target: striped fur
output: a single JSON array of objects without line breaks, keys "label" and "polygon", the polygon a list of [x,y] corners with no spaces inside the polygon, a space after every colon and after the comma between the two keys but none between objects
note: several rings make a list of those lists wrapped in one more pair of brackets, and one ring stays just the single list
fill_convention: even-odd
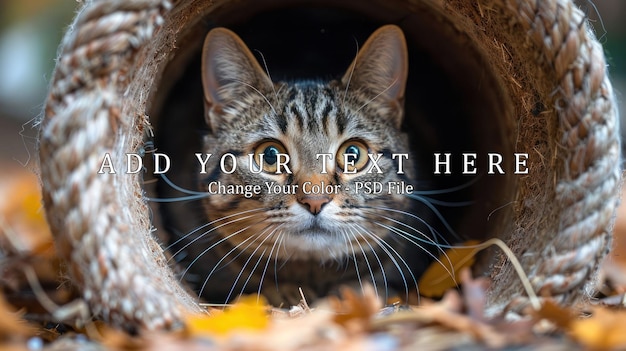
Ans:
[{"label": "striped fur", "polygon": [[[414,167],[409,156],[404,165],[405,174],[398,174],[398,161],[392,159],[392,153],[410,153],[407,137],[399,128],[402,122],[404,91],[408,67],[406,47],[402,33],[396,26],[384,26],[371,36],[342,79],[329,82],[318,81],[272,82],[245,45],[234,33],[222,28],[214,29],[207,35],[203,55],[203,81],[205,93],[206,120],[210,130],[204,141],[205,152],[214,155],[200,186],[205,190],[208,183],[218,181],[224,184],[252,184],[261,186],[263,192],[250,198],[237,194],[211,195],[203,201],[208,225],[197,230],[194,255],[204,259],[189,262],[184,273],[193,272],[196,277],[195,287],[202,296],[214,302],[223,302],[243,293],[261,293],[274,304],[293,304],[299,301],[298,287],[302,288],[308,300],[334,293],[343,284],[361,287],[366,282],[374,283],[381,298],[416,290],[416,278],[422,270],[421,261],[412,257],[417,251],[414,238],[420,235],[419,220],[410,215],[410,200],[399,194],[371,194],[355,191],[357,182],[377,182],[384,185],[391,181],[402,181],[414,185]],[[250,164],[249,155],[259,151],[259,147],[276,144],[288,154],[291,173],[256,172],[258,164]],[[377,163],[383,172],[369,171],[372,161],[354,174],[344,172],[338,160],[340,150],[355,150],[358,145],[367,147],[366,152],[382,155]],[[328,194],[304,194],[303,187],[308,182],[313,185],[325,184],[342,189]],[[236,171],[229,175],[220,169],[219,157],[227,153],[236,155]],[[298,190],[292,193],[265,191],[267,182]],[[334,157],[326,163],[326,174],[318,154],[330,154]],[[271,160],[273,148],[260,150]],[[226,163],[227,170],[234,165]]]}]

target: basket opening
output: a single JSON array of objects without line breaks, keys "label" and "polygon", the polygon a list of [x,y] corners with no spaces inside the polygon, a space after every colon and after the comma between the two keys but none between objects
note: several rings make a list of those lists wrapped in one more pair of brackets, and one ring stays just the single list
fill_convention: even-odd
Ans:
[{"label": "basket opening", "polygon": [[[413,152],[410,157],[418,160],[420,169],[419,190],[442,190],[441,194],[431,196],[439,201],[466,204],[462,206],[435,206],[445,220],[463,240],[496,237],[506,231],[515,189],[514,160],[513,112],[500,77],[477,45],[472,42],[452,15],[433,5],[384,0],[364,2],[356,0],[336,4],[332,2],[295,2],[283,1],[227,2],[208,8],[202,18],[186,26],[177,39],[177,48],[164,70],[149,114],[154,122],[156,148],[172,158],[172,169],[167,175],[174,183],[188,189],[197,189],[195,172],[176,172],[176,170],[197,165],[193,152],[201,152],[201,135],[204,130],[202,89],[200,71],[200,48],[205,35],[212,27],[223,26],[235,31],[253,51],[262,53],[273,80],[301,78],[338,78],[356,55],[357,43],[361,43],[379,26],[390,23],[399,25],[404,31],[409,49],[410,64],[406,95],[406,113],[403,127],[410,136]],[[181,203],[159,204],[158,210],[164,231],[176,234],[185,233],[203,224],[200,201]],[[434,153],[451,153],[451,175],[435,175]],[[488,153],[496,153],[502,156],[503,175],[488,175]],[[463,153],[476,153],[477,176],[462,174]],[[155,189],[157,197],[173,197],[182,195],[160,181]],[[435,227],[445,234],[448,230],[435,216]]]}]

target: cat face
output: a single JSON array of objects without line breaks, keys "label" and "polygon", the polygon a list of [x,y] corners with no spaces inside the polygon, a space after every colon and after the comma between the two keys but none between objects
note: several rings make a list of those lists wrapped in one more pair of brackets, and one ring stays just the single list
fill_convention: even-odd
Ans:
[{"label": "cat face", "polygon": [[[207,216],[218,233],[240,251],[287,260],[310,259],[322,261],[339,260],[359,252],[371,251],[382,245],[403,210],[408,206],[406,196],[389,191],[388,182],[404,181],[413,184],[413,166],[409,155],[400,170],[398,158],[392,160],[392,154],[410,154],[407,139],[401,131],[404,93],[408,67],[407,50],[403,34],[397,26],[384,26],[371,35],[341,80],[329,82],[307,81],[273,83],[240,38],[228,30],[219,27],[208,34],[203,49],[203,82],[205,97],[206,121],[211,131],[204,139],[204,152],[220,157],[227,153],[234,154],[236,159],[226,158],[225,170],[236,169],[231,173],[222,172],[219,162],[209,163],[208,177],[201,181],[204,190],[210,182],[218,182],[222,185],[259,185],[260,193],[246,197],[243,193],[211,195],[204,202]],[[362,187],[366,184],[383,186],[375,192]]]}]

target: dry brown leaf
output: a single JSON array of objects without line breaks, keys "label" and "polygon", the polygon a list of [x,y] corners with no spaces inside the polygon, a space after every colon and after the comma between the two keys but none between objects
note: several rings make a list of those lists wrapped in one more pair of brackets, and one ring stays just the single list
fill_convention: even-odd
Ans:
[{"label": "dry brown leaf", "polygon": [[537,317],[546,319],[554,323],[557,327],[566,332],[574,339],[588,348],[596,350],[601,350],[622,349],[626,348],[626,335],[625,331],[626,321],[626,311],[611,309],[604,307],[598,307],[594,308],[591,316],[586,318],[580,317],[578,313],[570,308],[562,307],[557,305],[551,301],[545,301],[542,306],[541,310],[536,312]]},{"label": "dry brown leaf", "polygon": [[570,335],[576,340],[591,349],[602,350],[607,350],[622,349],[626,348],[626,311],[622,310],[611,310],[604,308],[595,308],[591,317],[582,319],[573,319],[569,325]]},{"label": "dry brown leaf", "polygon": [[360,332],[369,328],[371,318],[382,308],[382,306],[374,291],[373,287],[369,285],[364,285],[362,296],[351,289],[347,288],[342,289],[341,298],[329,297],[329,304],[336,313],[334,321],[348,330],[352,332]]},{"label": "dry brown leaf", "polygon": [[506,321],[503,316],[487,316],[484,309],[487,305],[487,291],[491,282],[485,277],[473,278],[469,268],[464,268],[460,273],[461,282],[463,287],[462,291],[463,295],[463,299],[466,307],[466,314],[472,319],[483,324],[490,325],[500,335],[504,336],[504,340],[507,345],[520,344],[532,340],[532,328],[535,322],[533,319],[523,319],[515,321]]},{"label": "dry brown leaf", "polygon": [[17,344],[7,344],[9,345],[4,345],[0,346],[0,351],[32,351],[27,348],[27,347]]},{"label": "dry brown leaf", "polygon": [[386,326],[400,323],[415,323],[418,330],[424,327],[438,326],[450,330],[450,335],[460,335],[471,336],[475,340],[489,347],[498,348],[510,345],[518,345],[532,340],[532,320],[509,322],[498,316],[489,317],[484,314],[488,284],[487,280],[483,278],[473,279],[468,268],[464,268],[459,274],[463,287],[461,296],[457,290],[448,290],[440,302],[419,306],[410,311],[396,313],[384,318],[377,319],[373,323],[374,328],[380,330],[386,330]]},{"label": "dry brown leaf", "polygon": [[52,262],[56,259],[52,236],[46,221],[42,204],[40,186],[35,175],[25,170],[9,172],[0,178],[0,230],[0,245],[4,250],[6,255],[5,270],[3,278],[6,284],[16,286],[20,284],[19,279],[16,275],[20,276],[19,267],[27,263],[35,267],[41,280],[51,280],[56,281],[59,274],[58,269],[58,262]]},{"label": "dry brown leaf", "polygon": [[464,246],[474,246],[478,244],[478,241],[467,241],[459,247],[446,250],[439,258],[439,259],[431,264],[421,277],[418,285],[420,289],[420,294],[429,297],[441,297],[448,290],[456,287],[460,279],[459,273],[463,268],[471,266],[475,260],[475,255],[478,250],[474,247],[461,247]]},{"label": "dry brown leaf", "polygon": [[143,350],[147,349],[150,343],[148,337],[140,337],[132,336],[122,331],[110,328],[100,328],[100,335],[97,339],[108,349],[115,350],[125,350],[129,351],[134,350]]},{"label": "dry brown leaf", "polygon": [[[57,257],[51,233],[48,226],[43,208],[39,181],[34,174],[25,169],[12,169],[0,176],[0,235],[0,247],[4,253],[0,286],[10,304],[24,311],[29,315],[41,319],[49,318],[50,308],[45,308],[41,303],[41,292],[58,304],[63,305],[72,300],[75,292],[67,285],[59,287],[59,278],[61,274],[61,260]],[[39,285],[43,286],[43,291],[33,294],[32,282],[28,282],[25,275],[26,268],[32,270]]]},{"label": "dry brown leaf", "polygon": [[263,350],[279,351],[296,350],[301,350],[306,348],[311,345],[326,345],[328,349],[342,349],[329,347],[328,345],[343,339],[347,338],[347,334],[343,328],[333,322],[335,314],[327,309],[320,308],[296,318],[286,318],[272,319],[268,329],[260,333],[248,334],[244,336],[238,334],[236,343],[243,345],[247,345],[247,348],[241,347],[241,349],[252,350],[256,351]]},{"label": "dry brown leaf", "polygon": [[487,320],[485,316],[485,306],[487,301],[486,294],[490,281],[484,277],[473,279],[469,268],[463,268],[459,273],[460,280],[462,284],[463,299],[466,306],[468,315],[472,318],[485,323]]},{"label": "dry brown leaf", "polygon": [[540,319],[546,319],[550,321],[560,328],[567,331],[570,327],[572,322],[576,320],[579,314],[568,308],[562,307],[556,304],[552,300],[547,300],[543,302],[540,310],[535,312],[536,317]]},{"label": "dry brown leaf", "polygon": [[0,293],[0,339],[5,340],[9,340],[17,338],[26,338],[35,335],[35,330],[26,323],[17,312],[13,311],[7,303],[2,295]]},{"label": "dry brown leaf", "polygon": [[463,307],[462,299],[458,292],[454,290],[449,290],[440,302],[432,305],[416,307],[413,312],[402,312],[375,321],[374,325],[376,329],[385,329],[386,325],[402,323],[416,323],[418,328],[430,325],[437,325],[463,334],[472,336],[474,339],[485,344],[489,347],[496,348],[500,348],[510,343],[509,342],[507,335],[499,332],[491,325],[473,319],[462,313]]}]

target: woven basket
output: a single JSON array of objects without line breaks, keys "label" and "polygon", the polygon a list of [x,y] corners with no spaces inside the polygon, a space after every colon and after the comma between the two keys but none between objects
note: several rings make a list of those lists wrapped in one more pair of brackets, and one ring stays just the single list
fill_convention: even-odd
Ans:
[{"label": "woven basket", "polygon": [[[199,310],[195,297],[189,295],[174,276],[155,238],[141,176],[125,174],[97,174],[106,153],[120,170],[126,153],[138,153],[159,117],[166,93],[197,51],[210,26],[246,27],[246,23],[258,22],[275,23],[277,13],[293,10],[295,23],[307,8],[340,10],[371,26],[393,22],[404,29],[410,46],[447,77],[448,87],[441,93],[461,108],[456,121],[462,125],[473,152],[528,153],[529,175],[507,174],[479,180],[471,191],[477,204],[455,224],[470,238],[498,237],[507,243],[519,257],[537,293],[567,304],[591,293],[598,264],[610,248],[612,223],[620,184],[620,150],[616,106],[601,47],[590,30],[581,11],[570,0],[446,0],[314,1],[239,1],[87,0],[64,37],[41,123],[40,156],[45,207],[60,255],[66,259],[72,281],[81,291],[94,314],[117,326],[158,328],[175,326],[186,312]],[[520,283],[504,257],[494,251],[483,257],[483,272],[493,278],[489,306],[493,311],[522,308],[527,302]],[[445,141],[461,134],[448,125],[436,133]],[[413,138],[423,133],[415,121]],[[407,93],[407,104],[418,97]],[[466,146],[452,143],[451,148],[461,149]],[[440,88],[434,81],[430,93]],[[412,62],[411,72],[420,71]]]}]

